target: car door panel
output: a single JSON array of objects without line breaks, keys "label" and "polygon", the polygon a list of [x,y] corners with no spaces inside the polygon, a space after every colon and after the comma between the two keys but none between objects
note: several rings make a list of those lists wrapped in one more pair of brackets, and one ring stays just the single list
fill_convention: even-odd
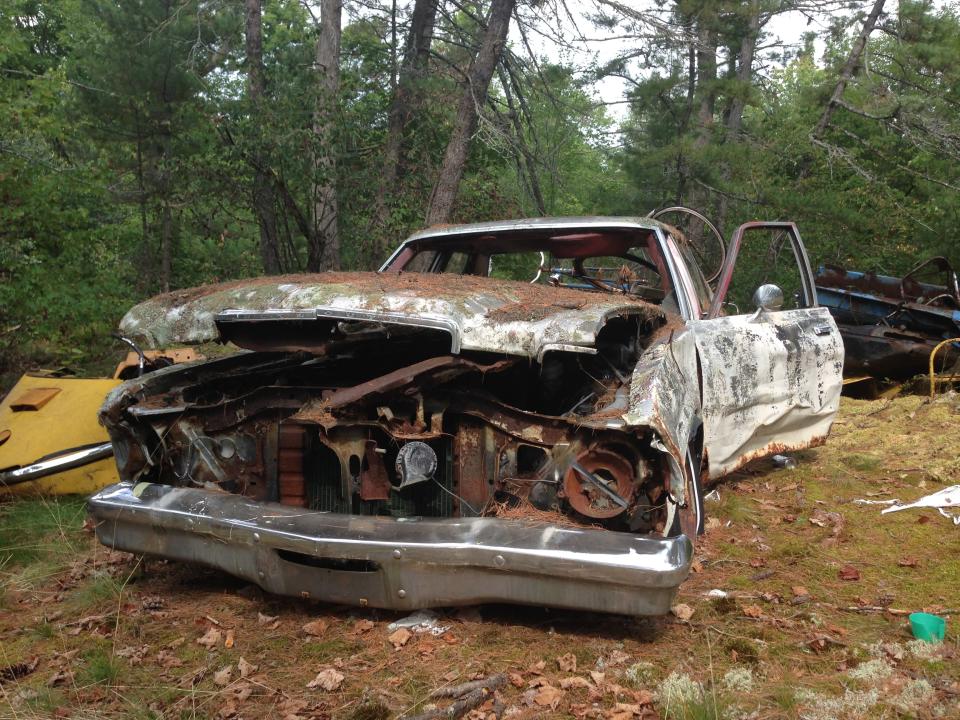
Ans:
[{"label": "car door panel", "polygon": [[[702,372],[702,410],[710,478],[716,478],[735,470],[754,458],[822,444],[838,408],[842,385],[843,345],[837,326],[827,309],[817,306],[809,260],[796,226],[790,222],[746,223],[735,231],[707,319],[693,321]],[[795,261],[796,309],[763,309],[731,316],[722,315],[746,235],[754,248],[741,262],[756,262],[756,237],[764,238],[764,233],[773,233],[781,247],[790,247]],[[749,264],[739,269],[749,271],[756,268]]]},{"label": "car door panel", "polygon": [[716,318],[693,322],[703,377],[702,412],[711,479],[733,471],[754,458],[820,444],[827,434],[838,407],[842,378],[843,347],[835,323],[827,310],[822,307],[779,312]]}]

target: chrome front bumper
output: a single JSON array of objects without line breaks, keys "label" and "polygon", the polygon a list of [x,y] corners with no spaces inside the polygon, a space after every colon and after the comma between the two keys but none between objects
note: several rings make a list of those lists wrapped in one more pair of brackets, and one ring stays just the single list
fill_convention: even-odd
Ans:
[{"label": "chrome front bumper", "polygon": [[681,582],[688,576],[693,548],[686,536],[666,539],[600,530],[533,524],[493,518],[411,519],[333,514],[253,501],[238,495],[144,483],[119,483],[91,497],[87,509],[96,522],[99,541],[114,549],[209,565],[250,581],[272,593],[313,598],[330,602],[402,610],[496,602],[513,603],[651,616],[667,612]]}]

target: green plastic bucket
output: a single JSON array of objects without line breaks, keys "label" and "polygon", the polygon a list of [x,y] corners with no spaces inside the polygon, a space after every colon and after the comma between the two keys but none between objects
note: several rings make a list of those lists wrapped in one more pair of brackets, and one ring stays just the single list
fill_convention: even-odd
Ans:
[{"label": "green plastic bucket", "polygon": [[909,619],[913,635],[917,639],[929,642],[940,642],[944,639],[946,622],[944,618],[929,613],[917,612],[909,615]]}]

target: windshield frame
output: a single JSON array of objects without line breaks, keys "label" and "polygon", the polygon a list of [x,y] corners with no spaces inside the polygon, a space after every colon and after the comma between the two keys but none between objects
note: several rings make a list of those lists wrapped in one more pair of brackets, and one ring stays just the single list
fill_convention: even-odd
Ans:
[{"label": "windshield frame", "polygon": [[[658,222],[647,219],[612,219],[608,222],[601,218],[575,218],[554,220],[542,218],[528,221],[513,221],[492,227],[488,224],[475,226],[437,227],[435,233],[428,230],[417,233],[401,243],[382,266],[379,272],[403,272],[405,267],[422,251],[455,252],[485,236],[495,236],[499,241],[512,235],[523,236],[529,233],[545,232],[574,234],[580,232],[601,232],[622,233],[632,231],[648,234],[652,243],[659,252],[666,271],[664,280],[674,294],[680,316],[686,320],[697,319],[700,315],[700,303],[692,287],[692,282],[687,276],[686,263],[665,229]],[[428,244],[430,248],[418,249],[420,244]]]}]

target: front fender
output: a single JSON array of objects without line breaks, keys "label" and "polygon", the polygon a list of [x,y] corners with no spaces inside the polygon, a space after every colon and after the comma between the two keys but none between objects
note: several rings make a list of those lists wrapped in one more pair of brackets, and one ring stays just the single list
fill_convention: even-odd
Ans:
[{"label": "front fender", "polygon": [[631,426],[650,428],[656,435],[652,445],[668,456],[671,469],[671,493],[682,502],[685,498],[684,469],[686,449],[700,428],[700,394],[695,337],[686,327],[673,330],[645,351],[636,366],[631,379],[629,409],[623,419]]}]

